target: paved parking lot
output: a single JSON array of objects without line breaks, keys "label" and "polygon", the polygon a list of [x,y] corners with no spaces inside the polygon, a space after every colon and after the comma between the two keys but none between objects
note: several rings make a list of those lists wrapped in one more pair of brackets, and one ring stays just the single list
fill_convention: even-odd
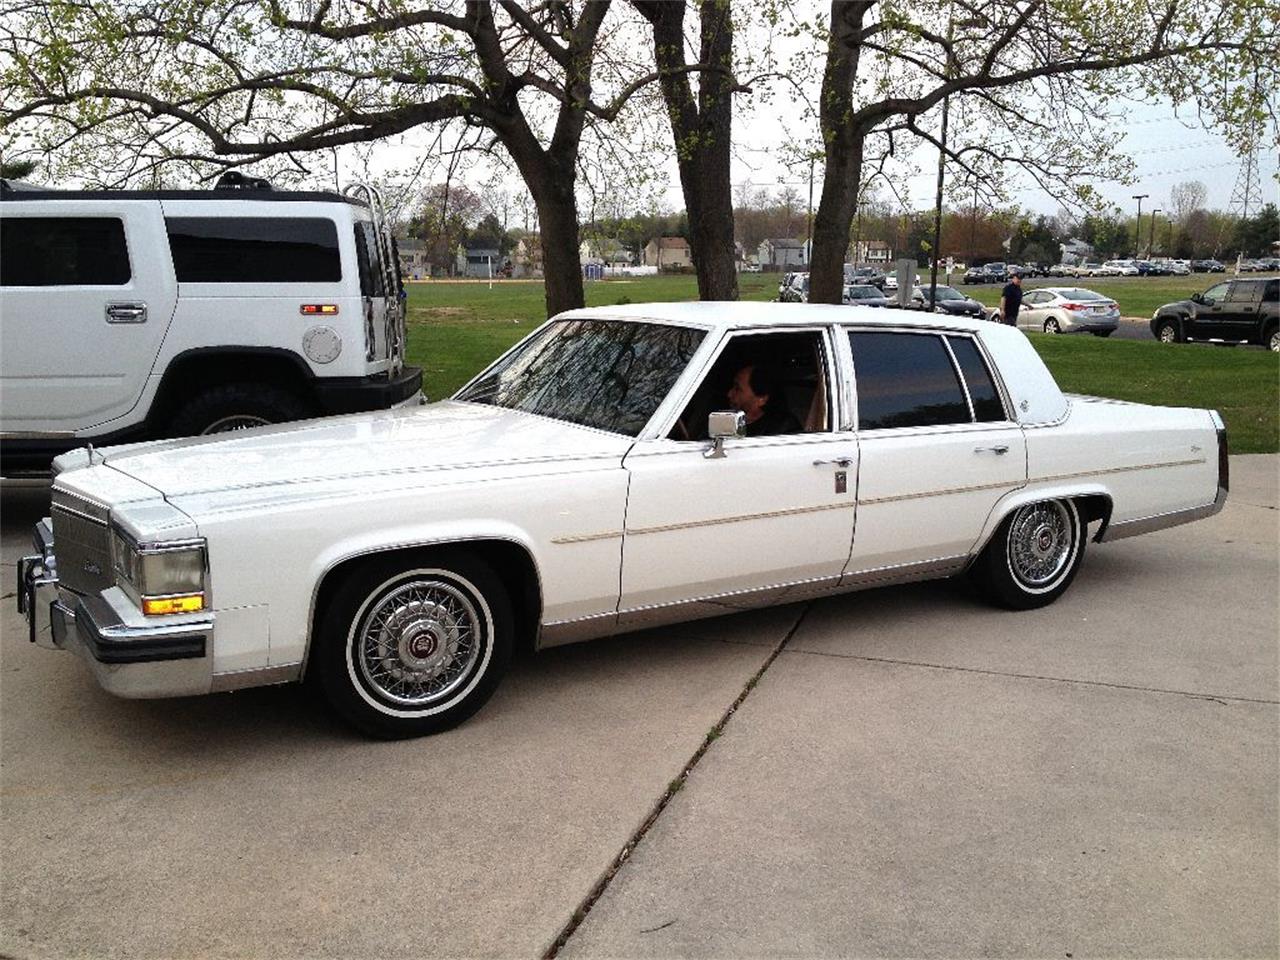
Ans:
[{"label": "paved parking lot", "polygon": [[[549,950],[638,831],[638,842],[558,950],[562,956],[1277,956],[1280,896],[1280,722],[1280,457],[1232,457],[1232,497],[1222,515],[1199,524],[1090,549],[1080,576],[1063,600],[1040,612],[991,611],[948,583],[888,589],[560,649],[518,665],[489,706],[456,732],[406,743],[364,742],[316,711],[295,688],[278,688],[179,701],[120,701],[101,693],[73,657],[28,646],[12,600],[13,564],[48,499],[44,487],[5,487],[1,494],[4,598],[0,624],[0,955],[363,957],[538,956]],[[747,694],[646,830],[640,830],[729,707]]]}]

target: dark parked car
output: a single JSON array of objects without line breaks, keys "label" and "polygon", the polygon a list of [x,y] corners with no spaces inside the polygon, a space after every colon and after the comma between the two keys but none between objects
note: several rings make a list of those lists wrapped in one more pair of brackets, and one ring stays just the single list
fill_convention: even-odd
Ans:
[{"label": "dark parked car", "polygon": [[855,305],[877,307],[888,307],[890,302],[879,288],[869,284],[849,284],[844,286],[842,294],[842,303],[849,305]]},{"label": "dark parked car", "polygon": [[[985,315],[985,309],[982,304],[949,286],[937,285],[936,312],[982,319]],[[935,309],[929,296],[930,290],[928,286],[917,287],[913,294],[913,306],[924,310]]]},{"label": "dark parked car", "polygon": [[1212,259],[1206,260],[1196,260],[1192,261],[1191,265],[1193,272],[1221,273],[1225,271],[1225,266],[1219,261]]},{"label": "dark parked car", "polygon": [[1004,262],[996,262],[970,269],[964,274],[963,283],[967,284],[974,283],[1003,283],[1007,281],[1008,275],[1008,270]]},{"label": "dark parked car", "polygon": [[846,272],[845,280],[846,284],[867,285],[873,286],[881,290],[885,287],[886,274],[877,268],[867,267],[859,267]]},{"label": "dark parked car", "polygon": [[1258,343],[1275,352],[1280,352],[1280,335],[1277,331],[1280,320],[1280,277],[1223,280],[1202,293],[1193,295],[1190,299],[1160,306],[1152,316],[1151,327],[1153,335],[1163,343],[1177,343],[1193,340],[1208,340]]}]

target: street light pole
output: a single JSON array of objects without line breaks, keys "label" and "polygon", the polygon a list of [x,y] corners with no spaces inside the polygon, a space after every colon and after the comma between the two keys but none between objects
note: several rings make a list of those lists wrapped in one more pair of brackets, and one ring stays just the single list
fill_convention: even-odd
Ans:
[{"label": "street light pole", "polygon": [[1160,212],[1160,208],[1154,208],[1151,212],[1151,227],[1149,236],[1148,255],[1148,259],[1154,254],[1154,238],[1156,214]]},{"label": "street light pole", "polygon": [[1137,217],[1135,233],[1135,238],[1134,257],[1138,258],[1140,254],[1141,212],[1142,200],[1150,196],[1147,193],[1140,195],[1133,195],[1133,199],[1137,200]]}]

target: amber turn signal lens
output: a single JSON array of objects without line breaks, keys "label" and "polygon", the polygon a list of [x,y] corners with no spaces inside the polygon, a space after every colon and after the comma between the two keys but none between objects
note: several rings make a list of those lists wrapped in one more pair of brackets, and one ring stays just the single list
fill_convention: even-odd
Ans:
[{"label": "amber turn signal lens", "polygon": [[302,315],[335,315],[339,313],[338,305],[334,304],[304,304],[299,307]]},{"label": "amber turn signal lens", "polygon": [[204,598],[202,594],[156,598],[144,598],[142,606],[145,615],[159,615],[198,612],[204,608]]}]

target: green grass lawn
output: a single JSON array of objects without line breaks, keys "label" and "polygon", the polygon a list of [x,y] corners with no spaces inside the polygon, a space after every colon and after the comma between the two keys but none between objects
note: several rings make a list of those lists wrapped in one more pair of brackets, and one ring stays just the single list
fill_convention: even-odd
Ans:
[{"label": "green grass lawn", "polygon": [[[1171,346],[1148,342],[1033,334],[1029,337],[1065,391],[1164,405],[1214,408],[1221,412],[1228,426],[1233,453],[1280,452],[1280,356],[1256,349],[1201,346]],[[499,281],[454,283],[432,282],[409,285],[409,360],[424,368],[424,390],[432,400],[448,396],[502,351],[532,330],[545,316],[542,285],[535,282]],[[695,300],[697,287],[691,275],[588,282],[585,294],[589,307],[634,302]],[[1151,303],[1146,316],[1160,304],[1209,286],[1198,278],[1130,278],[1089,282],[1089,287],[1117,298],[1124,313],[1131,314],[1125,299]],[[743,299],[770,300],[777,296],[777,274],[742,274],[740,280]],[[995,287],[974,287],[968,292],[1000,295]]]}]

